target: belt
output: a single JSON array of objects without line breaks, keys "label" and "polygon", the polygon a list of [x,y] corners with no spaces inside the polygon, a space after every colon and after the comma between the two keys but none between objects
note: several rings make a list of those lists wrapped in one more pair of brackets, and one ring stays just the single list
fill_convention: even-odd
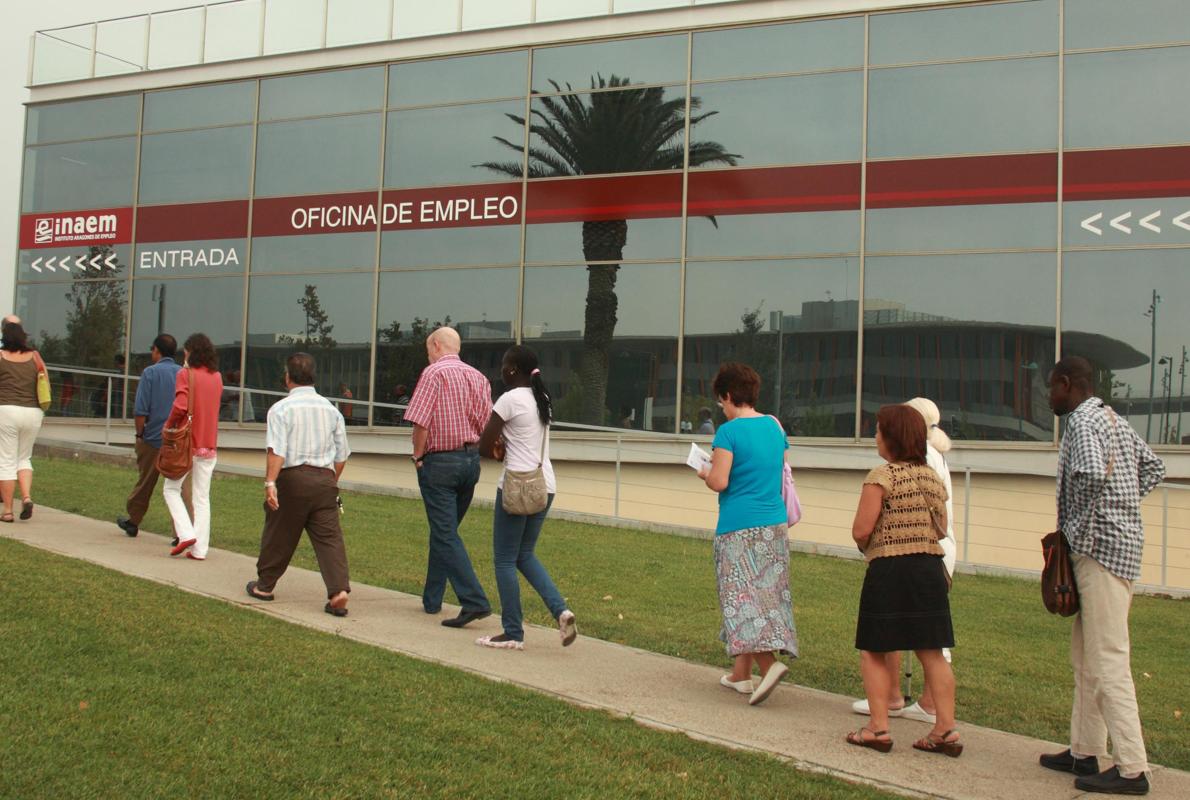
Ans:
[{"label": "belt", "polygon": [[425,456],[443,453],[464,452],[472,452],[478,450],[478,442],[468,442],[461,446],[452,450],[440,450],[430,451],[424,454],[423,457]]},{"label": "belt", "polygon": [[284,467],[280,472],[285,472],[293,470],[311,471],[320,472],[329,472],[333,474],[334,472],[333,468],[321,467],[307,464],[303,464],[292,467]]}]

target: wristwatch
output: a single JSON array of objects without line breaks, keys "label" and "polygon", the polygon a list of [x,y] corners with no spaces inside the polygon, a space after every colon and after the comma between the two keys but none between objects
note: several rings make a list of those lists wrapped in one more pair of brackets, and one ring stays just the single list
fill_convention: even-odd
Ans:
[{"label": "wristwatch", "polygon": [[263,482],[265,488],[276,488],[276,482],[271,480],[267,480]]},{"label": "wristwatch", "polygon": [[410,458],[415,466],[420,463],[422,459],[415,455],[411,455]]}]

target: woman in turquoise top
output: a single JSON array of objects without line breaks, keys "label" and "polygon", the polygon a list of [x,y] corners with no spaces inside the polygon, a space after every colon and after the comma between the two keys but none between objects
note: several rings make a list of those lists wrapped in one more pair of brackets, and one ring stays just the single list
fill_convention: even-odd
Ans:
[{"label": "woman in turquoise top", "polygon": [[[714,437],[711,465],[698,473],[710,489],[719,493],[719,515],[714,545],[719,599],[723,620],[720,636],[735,664],[732,673],[721,678],[721,685],[750,695],[749,704],[756,705],[768,697],[788,670],[775,656],[783,654],[796,659],[798,647],[788,575],[789,559],[787,512],[781,493],[784,452],[788,447],[783,429],[775,418],[755,411],[760,385],[759,374],[744,364],[726,363],[719,369],[712,386],[728,422],[720,425]],[[753,662],[760,668],[761,681],[754,685],[752,679]]]}]

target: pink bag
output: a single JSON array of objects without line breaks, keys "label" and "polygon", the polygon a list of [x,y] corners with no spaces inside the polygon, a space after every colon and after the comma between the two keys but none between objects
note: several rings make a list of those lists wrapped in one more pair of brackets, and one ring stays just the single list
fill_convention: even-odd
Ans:
[{"label": "pink bag", "polygon": [[[796,525],[802,517],[802,511],[799,497],[798,497],[790,465],[783,458],[782,479],[782,496],[787,512],[788,527]],[[775,416],[769,415],[779,427],[784,435],[784,428]]]}]

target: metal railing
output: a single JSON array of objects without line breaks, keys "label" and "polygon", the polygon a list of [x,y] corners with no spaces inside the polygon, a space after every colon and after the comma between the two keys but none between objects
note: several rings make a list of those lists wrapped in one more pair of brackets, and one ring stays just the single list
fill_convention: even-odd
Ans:
[{"label": "metal railing", "polygon": [[[436,0],[414,4],[400,0],[231,0],[35,32],[32,40],[29,69],[29,86],[271,55],[567,19],[593,18],[632,11],[644,11],[696,5],[695,0],[608,0],[604,11],[565,2],[544,3],[532,0],[517,10],[507,6],[492,14],[493,0]],[[715,0],[724,3],[740,0]]]},{"label": "metal railing", "polygon": [[[557,508],[615,520],[637,522],[664,528],[706,530],[715,524],[714,497],[679,467],[691,442],[707,445],[711,436],[686,433],[670,433],[557,422],[552,427],[570,435],[554,442],[554,450],[567,447],[572,456],[563,461],[583,465],[582,474],[558,460],[560,480],[566,480],[566,489],[554,504]],[[960,446],[950,454],[958,564],[970,569],[1037,575],[1038,569],[1018,565],[1040,561],[1039,536],[1054,527],[1053,489],[1002,485],[1015,479],[1054,479],[1049,469],[1016,470],[971,460]],[[792,460],[854,453],[854,464],[834,468],[800,469],[796,472],[800,494],[813,496],[805,522],[794,530],[793,542],[805,550],[855,556],[850,540],[850,521],[859,489],[829,476],[833,470],[856,471],[879,463],[872,448],[827,446],[793,441]],[[1160,513],[1160,535],[1145,548],[1141,589],[1190,593],[1190,486],[1165,481],[1143,503],[1150,519]],[[52,417],[103,422],[103,444],[112,443],[113,425],[131,421],[137,375],[47,365],[53,388]],[[399,417],[408,405],[326,396],[341,409],[349,405],[367,410],[365,424],[353,425],[348,434],[377,434],[403,425]],[[264,409],[287,392],[234,386],[227,389],[244,397],[259,396],[265,401],[252,407]],[[234,429],[262,430],[261,422],[228,420]],[[377,408],[394,412],[392,424],[375,424]],[[814,517],[842,519],[835,523],[816,521]],[[672,466],[683,478],[673,480]]]}]

